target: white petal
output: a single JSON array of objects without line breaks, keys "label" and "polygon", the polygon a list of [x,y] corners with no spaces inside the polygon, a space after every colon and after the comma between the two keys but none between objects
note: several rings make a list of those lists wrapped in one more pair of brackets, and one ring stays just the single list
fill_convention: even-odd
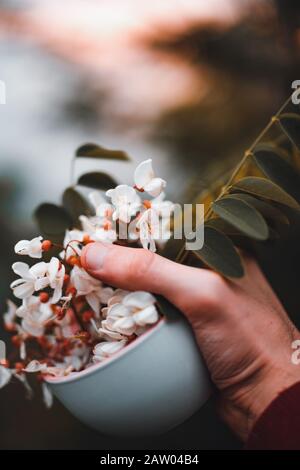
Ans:
[{"label": "white petal", "polygon": [[24,341],[22,341],[20,347],[20,356],[21,360],[25,360],[26,358],[26,345]]},{"label": "white petal", "polygon": [[93,351],[95,355],[104,356],[108,357],[114,354],[119,351],[126,345],[127,341],[126,340],[123,340],[119,341],[111,341],[98,343],[94,348],[94,351]]},{"label": "white petal", "polygon": [[29,281],[26,281],[21,284],[15,287],[13,287],[13,290],[14,296],[20,299],[24,299],[31,296],[34,292],[34,285],[33,283]]},{"label": "white petal", "polygon": [[42,237],[40,236],[31,240],[29,244],[29,251],[28,253],[30,257],[35,258],[41,258],[42,256],[42,242],[41,244]]},{"label": "white petal", "polygon": [[9,299],[7,299],[7,311],[3,314],[4,321],[6,325],[14,323],[15,318],[16,316],[17,308],[15,304]]},{"label": "white petal", "polygon": [[32,336],[37,337],[42,336],[44,332],[44,326],[36,322],[31,321],[25,317],[22,321],[22,327],[25,331],[26,332]]},{"label": "white petal", "polygon": [[144,189],[145,185],[146,185],[155,177],[154,172],[152,166],[152,159],[147,159],[149,160],[144,161],[138,165],[139,166],[135,169],[134,178],[135,185],[140,189]]},{"label": "white petal", "polygon": [[19,254],[20,255],[26,255],[28,254],[28,250],[30,242],[27,240],[21,240],[15,245],[14,249],[15,253]]},{"label": "white petal", "polygon": [[55,304],[61,299],[62,295],[62,287],[59,285],[57,285],[54,290],[51,300],[51,303],[54,304]]},{"label": "white petal", "polygon": [[114,304],[111,306],[110,306],[108,311],[107,316],[113,318],[119,318],[129,316],[131,313],[129,308],[119,303],[118,304]]},{"label": "white petal", "polygon": [[34,286],[35,291],[38,291],[43,289],[49,285],[49,279],[46,277],[43,277],[39,278],[35,281]]},{"label": "white petal", "polygon": [[125,335],[130,336],[135,332],[135,322],[131,316],[127,316],[129,317],[120,318],[115,321],[113,325],[113,330]]},{"label": "white petal", "polygon": [[123,335],[118,332],[110,330],[112,329],[106,328],[107,323],[105,323],[106,321],[105,319],[101,324],[102,326],[97,331],[100,335],[104,335],[104,336],[114,340],[120,340],[124,339],[124,335]]},{"label": "white petal", "polygon": [[155,304],[156,301],[155,297],[151,294],[147,292],[143,291],[137,291],[129,294],[124,298],[122,303],[126,306],[140,309],[144,309],[144,308],[149,306]]},{"label": "white petal", "polygon": [[130,293],[131,292],[120,289],[116,289],[114,292],[114,293],[113,297],[110,298],[108,302],[108,306],[111,306],[117,303],[121,303],[124,297]]},{"label": "white petal", "polygon": [[119,206],[118,215],[119,220],[124,223],[127,224],[130,222],[131,218],[131,211],[128,205],[127,204],[123,204],[125,205]]},{"label": "white petal", "polygon": [[104,304],[108,304],[108,303],[113,296],[114,294],[114,290],[111,288],[109,287],[105,287],[107,288],[102,288],[101,293],[101,302]]},{"label": "white petal", "polygon": [[2,366],[0,366],[0,389],[9,383],[10,380],[12,376],[12,371],[9,369]]},{"label": "white petal", "polygon": [[153,197],[157,197],[162,191],[166,186],[166,181],[160,178],[153,178],[151,181],[144,186],[145,191],[151,195]]},{"label": "white petal", "polygon": [[48,272],[50,283],[52,283],[55,279],[58,273],[60,266],[60,262],[57,257],[52,257],[48,266]]},{"label": "white petal", "polygon": [[44,381],[42,384],[42,386],[43,400],[45,405],[47,408],[51,408],[53,404],[53,395],[49,387],[48,386]]},{"label": "white petal", "polygon": [[15,273],[16,274],[23,278],[30,278],[31,276],[29,272],[29,265],[23,262],[17,262],[12,265],[12,268]]},{"label": "white petal", "polygon": [[47,270],[47,263],[43,262],[39,262],[32,266],[29,271],[32,276],[36,278],[42,277],[46,274]]},{"label": "white petal", "polygon": [[92,191],[88,196],[91,202],[95,209],[96,210],[99,205],[105,203],[105,201],[100,192],[98,191]]},{"label": "white petal", "polygon": [[91,293],[86,295],[86,300],[87,302],[96,314],[98,314],[100,310],[100,299],[98,295],[94,292]]},{"label": "white petal", "polygon": [[144,326],[148,324],[153,324],[157,322],[159,318],[159,315],[155,306],[152,305],[147,307],[139,312],[134,314],[133,317],[135,322],[140,326]]},{"label": "white petal", "polygon": [[29,373],[34,373],[42,371],[46,371],[47,367],[46,364],[43,364],[41,363],[37,360],[33,360],[26,366],[27,367],[23,370]]},{"label": "white petal", "polygon": [[148,250],[154,253],[156,252],[156,247],[155,242],[153,238],[151,238],[150,237],[149,242]]},{"label": "white petal", "polygon": [[108,190],[106,192],[106,196],[112,198],[114,195],[115,190],[113,189]]}]

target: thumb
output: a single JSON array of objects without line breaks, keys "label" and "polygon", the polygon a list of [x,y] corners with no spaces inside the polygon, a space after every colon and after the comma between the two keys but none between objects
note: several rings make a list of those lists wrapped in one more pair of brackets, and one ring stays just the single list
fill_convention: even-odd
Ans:
[{"label": "thumb", "polygon": [[210,278],[215,274],[207,270],[189,267],[171,261],[147,250],[139,248],[137,249],[99,242],[91,243],[84,247],[81,257],[81,262],[84,269],[91,275],[110,285],[127,290],[143,290],[162,295],[184,312],[189,312],[192,305],[196,305],[198,313],[202,304],[209,291]]}]

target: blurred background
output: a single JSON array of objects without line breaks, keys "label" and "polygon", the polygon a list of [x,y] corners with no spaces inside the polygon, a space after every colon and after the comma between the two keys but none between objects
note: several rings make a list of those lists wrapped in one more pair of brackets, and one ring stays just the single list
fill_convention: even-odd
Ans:
[{"label": "blurred background", "polygon": [[[135,163],[102,164],[101,168],[113,174],[121,182],[129,182],[136,162],[151,157],[160,176],[168,180],[168,194],[174,201],[187,202],[193,192],[203,189],[237,162],[245,150],[291,92],[291,82],[299,77],[300,45],[299,0],[153,0],[149,3],[138,0],[50,0],[0,0],[0,79],[6,83],[6,105],[0,105],[0,273],[1,277],[0,292],[1,311],[5,308],[5,298],[10,294],[8,286],[12,278],[10,268],[13,258],[13,245],[21,238],[31,237],[37,232],[30,214],[41,201],[58,202],[64,188],[70,184],[70,164],[75,149],[83,143],[91,141],[108,147],[126,150]],[[44,410],[39,394],[34,401],[26,402],[21,385],[16,383],[0,391],[0,448],[5,449],[236,449],[242,446],[216,416],[212,400],[186,423],[168,434],[155,439],[122,441],[97,434],[81,425],[57,401],[51,411]],[[263,250],[262,265],[289,312],[296,321],[300,306],[298,295],[300,274],[299,230],[296,225],[292,231],[288,250],[284,241]],[[78,162],[76,169],[78,174],[91,167],[89,162]],[[6,334],[0,325],[0,339],[6,339]]]}]

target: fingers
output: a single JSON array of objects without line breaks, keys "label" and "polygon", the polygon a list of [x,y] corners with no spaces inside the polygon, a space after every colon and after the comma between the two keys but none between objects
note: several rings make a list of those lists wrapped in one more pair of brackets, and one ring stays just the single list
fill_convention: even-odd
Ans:
[{"label": "fingers", "polygon": [[199,310],[210,289],[210,277],[214,274],[206,270],[193,268],[176,263],[143,249],[136,249],[101,243],[90,243],[83,249],[81,260],[82,266],[93,276],[100,279],[107,284],[127,290],[145,290],[156,294],[160,294],[164,296],[183,311],[188,312],[191,305],[196,303]]}]

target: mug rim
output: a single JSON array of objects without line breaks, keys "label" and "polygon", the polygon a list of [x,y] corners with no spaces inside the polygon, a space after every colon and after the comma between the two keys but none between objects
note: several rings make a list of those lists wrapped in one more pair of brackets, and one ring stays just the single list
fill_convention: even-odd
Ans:
[{"label": "mug rim", "polygon": [[101,369],[108,367],[125,355],[129,352],[136,348],[143,342],[149,339],[155,332],[159,331],[166,322],[166,318],[162,316],[159,321],[148,330],[129,344],[114,354],[109,358],[108,357],[105,361],[90,365],[89,367],[80,371],[76,371],[72,372],[68,375],[61,377],[57,377],[49,375],[46,375],[44,379],[49,385],[54,384],[62,384],[72,382],[88,376],[92,374]]}]

